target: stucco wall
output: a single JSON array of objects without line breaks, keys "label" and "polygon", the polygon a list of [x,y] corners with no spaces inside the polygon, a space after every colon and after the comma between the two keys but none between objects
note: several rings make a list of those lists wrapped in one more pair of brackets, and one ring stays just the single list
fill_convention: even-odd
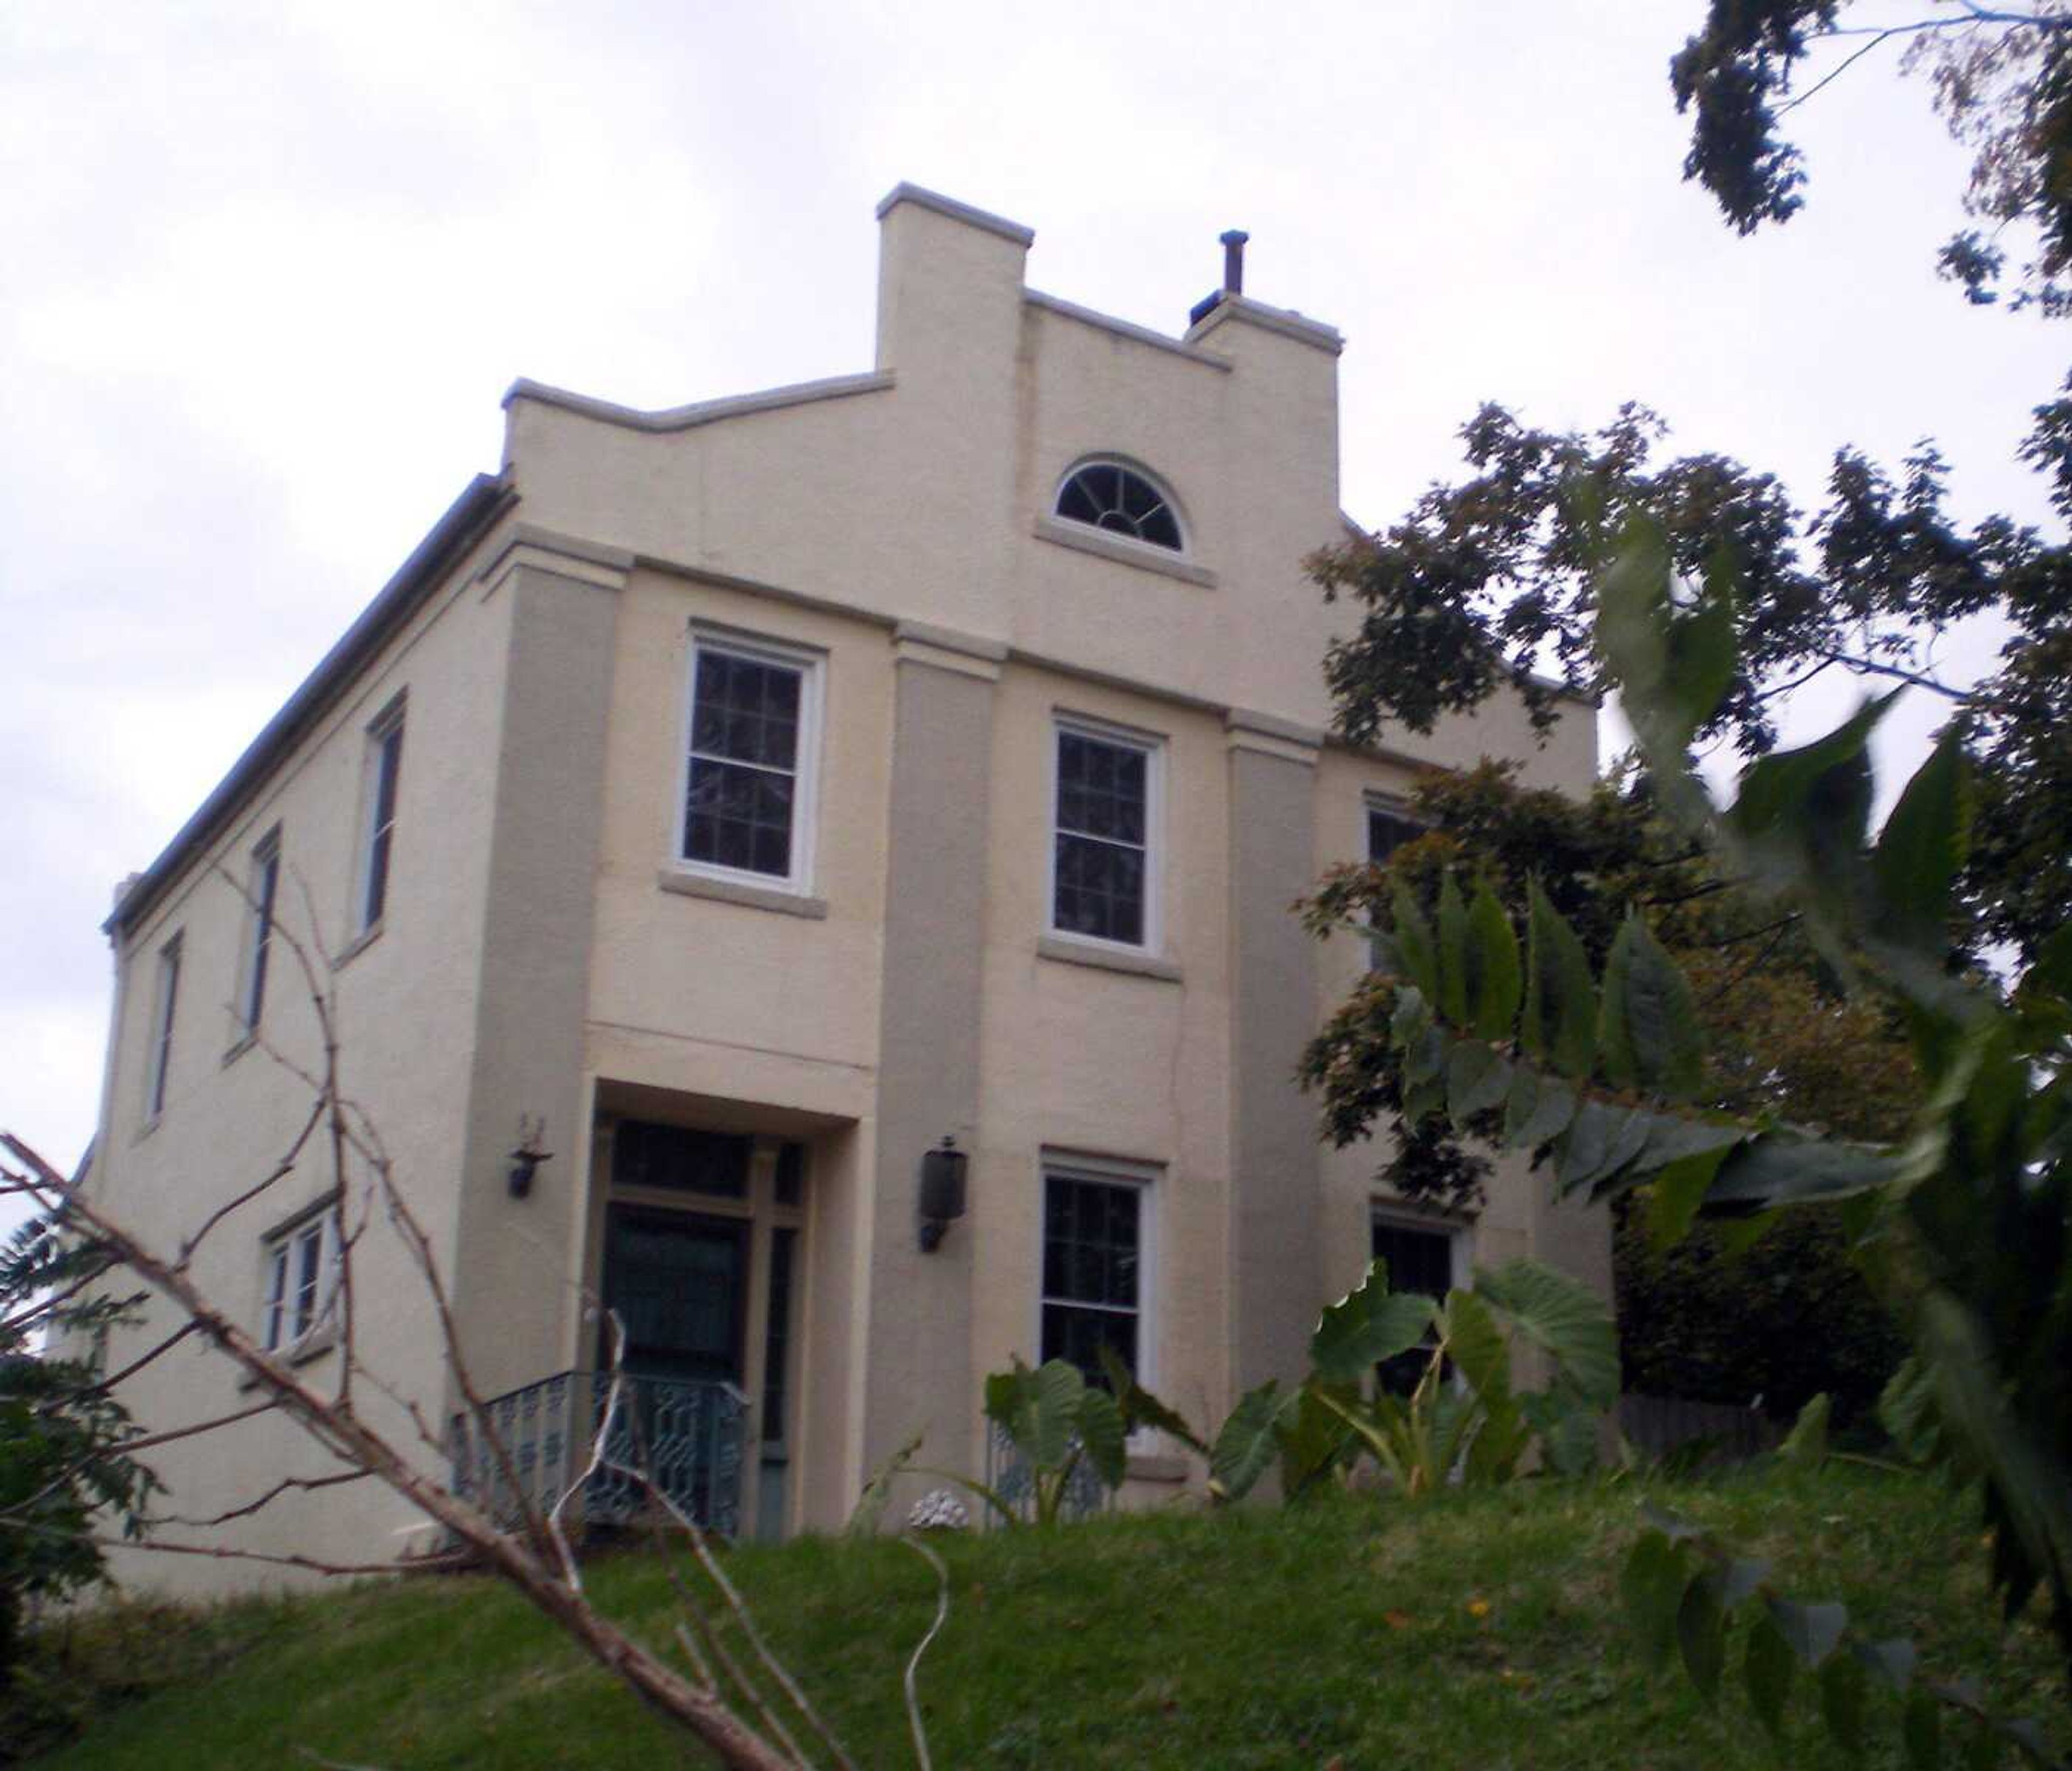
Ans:
[{"label": "stucco wall", "polygon": [[[310,1107],[310,1092],[265,1048],[306,1067],[321,1062],[321,1043],[307,988],[284,943],[274,946],[261,1021],[262,1042],[228,1059],[248,914],[242,891],[252,846],[278,824],[285,857],[278,911],[284,927],[333,955],[352,947],[351,895],[361,865],[367,725],[401,693],[407,694],[405,742],[387,903],[380,931],[332,972],[345,1092],[371,1107],[381,1137],[443,1260],[454,1253],[454,1177],[462,1164],[461,1099],[471,1054],[493,749],[480,736],[496,728],[503,690],[506,610],[476,595],[467,561],[221,837],[123,941],[118,960],[128,974],[115,1028],[109,1111],[97,1145],[93,1196],[157,1247],[175,1247],[212,1209],[259,1179],[284,1155]],[[150,1461],[171,1489],[169,1510],[205,1515],[253,1498],[281,1473],[322,1474],[331,1466],[297,1428],[274,1416],[163,1448]],[[365,1300],[356,1327],[363,1359],[391,1384],[437,1411],[445,1397],[430,1308],[393,1235],[379,1220],[358,1246],[355,1287]],[[411,1510],[370,1483],[282,1500],[240,1528],[246,1548],[362,1555],[392,1554]],[[332,1182],[319,1140],[294,1173],[220,1225],[194,1257],[195,1280],[249,1328],[261,1318],[263,1235],[321,1197]],[[130,1407],[154,1429],[204,1420],[250,1404],[228,1362],[188,1342],[146,1370],[124,1390]],[[142,1128],[157,954],[176,931],[184,954],[163,1113]],[[125,1552],[124,1580],[175,1590],[278,1580],[278,1571]],[[165,1306],[154,1303],[142,1326],[115,1336],[108,1358],[117,1367],[173,1325]],[[363,1383],[361,1406],[401,1441],[413,1436],[398,1412]],[[320,1353],[305,1368],[315,1380],[335,1383],[339,1354]]]}]

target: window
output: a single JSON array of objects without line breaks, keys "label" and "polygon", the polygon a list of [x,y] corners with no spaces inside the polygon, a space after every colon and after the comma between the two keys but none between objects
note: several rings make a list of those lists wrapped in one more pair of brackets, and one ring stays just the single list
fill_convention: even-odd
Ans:
[{"label": "window", "polygon": [[1083,464],[1069,473],[1060,486],[1054,506],[1056,516],[1176,552],[1183,551],[1183,540],[1177,515],[1168,496],[1145,475],[1111,460]]},{"label": "window", "polygon": [[262,1013],[281,866],[281,838],[278,827],[253,852],[247,892],[247,935],[241,960],[242,976],[238,1005],[240,1033],[247,1037],[257,1032]]},{"label": "window", "polygon": [[1044,1233],[1041,1296],[1040,1358],[1062,1358],[1078,1366],[1090,1382],[1106,1385],[1098,1350],[1105,1345],[1141,1383],[1150,1383],[1149,1350],[1144,1330],[1149,1226],[1145,1180],[1107,1173],[1049,1169],[1045,1173]]},{"label": "window", "polygon": [[261,1346],[269,1351],[294,1350],[331,1322],[335,1307],[341,1258],[339,1213],[335,1205],[275,1235],[265,1244],[264,1306],[261,1331]]},{"label": "window", "polygon": [[693,641],[688,743],[679,854],[683,863],[700,870],[801,890],[810,876],[808,853],[818,680],[817,663],[801,655],[699,638]]},{"label": "window", "polygon": [[405,729],[404,708],[399,700],[368,727],[366,797],[368,813],[357,903],[356,933],[364,934],[383,920],[390,873]]},{"label": "window", "polygon": [[158,951],[155,998],[147,1066],[146,1124],[156,1123],[165,1106],[181,965],[182,936],[175,934]]},{"label": "window", "polygon": [[1157,823],[1160,749],[1155,743],[1066,722],[1057,728],[1050,927],[1057,933],[1145,949],[1154,945],[1157,880],[1153,836]]},{"label": "window", "polygon": [[1408,815],[1397,802],[1371,795],[1367,803],[1367,859],[1371,862],[1385,862],[1399,849],[1425,833],[1424,826]]},{"label": "window", "polygon": [[[1386,1262],[1389,1292],[1422,1294],[1441,1304],[1455,1284],[1456,1232],[1449,1228],[1414,1224],[1377,1214],[1371,1222],[1371,1255]],[[1391,1393],[1408,1395],[1429,1369],[1431,1348],[1437,1344],[1437,1326],[1429,1332],[1422,1348],[1411,1350],[1381,1364],[1378,1374],[1383,1387]]]}]

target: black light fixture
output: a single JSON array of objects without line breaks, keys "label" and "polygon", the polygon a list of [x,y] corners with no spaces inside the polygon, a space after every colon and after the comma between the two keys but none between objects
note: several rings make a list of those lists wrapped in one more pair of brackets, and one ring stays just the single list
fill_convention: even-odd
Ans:
[{"label": "black light fixture", "polygon": [[956,1148],[953,1136],[945,1135],[939,1147],[926,1152],[921,1162],[919,1215],[920,1218],[919,1248],[931,1253],[939,1247],[951,1222],[965,1214],[968,1155]]},{"label": "black light fixture", "polygon": [[545,1127],[544,1116],[534,1120],[521,1115],[518,1146],[510,1154],[507,1182],[512,1197],[523,1199],[530,1194],[539,1165],[552,1160],[552,1153],[541,1148]]}]

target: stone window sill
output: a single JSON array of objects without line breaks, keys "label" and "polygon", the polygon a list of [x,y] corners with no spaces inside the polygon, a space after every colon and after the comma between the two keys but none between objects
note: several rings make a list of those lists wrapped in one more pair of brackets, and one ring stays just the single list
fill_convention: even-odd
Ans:
[{"label": "stone window sill", "polygon": [[[288,1348],[269,1350],[292,1368],[301,1368],[336,1349],[339,1337],[335,1325],[316,1329],[301,1342]],[[238,1387],[240,1391],[250,1391],[259,1387],[259,1380],[249,1372],[240,1371]]]},{"label": "stone window sill", "polygon": [[1071,939],[1052,935],[1040,937],[1037,947],[1038,957],[1178,984],[1183,975],[1178,964],[1148,953],[1133,952],[1126,949],[1098,947]]},{"label": "stone window sill", "polygon": [[1189,1460],[1183,1456],[1174,1454],[1132,1453],[1128,1457],[1124,1473],[1128,1480],[1176,1485],[1186,1482],[1189,1475]]},{"label": "stone window sill", "polygon": [[338,955],[334,963],[335,966],[342,967],[373,945],[380,937],[385,927],[385,922],[377,920],[348,942]]},{"label": "stone window sill", "polygon": [[1182,580],[1202,588],[1215,588],[1217,582],[1215,573],[1162,549],[1128,539],[1112,536],[1100,530],[1046,516],[1038,517],[1033,532],[1038,539],[1087,553],[1114,562]]},{"label": "stone window sill", "polygon": [[824,920],[829,914],[826,900],[776,888],[765,887],[667,867],[658,873],[658,885],[664,892],[708,899],[816,920]]}]

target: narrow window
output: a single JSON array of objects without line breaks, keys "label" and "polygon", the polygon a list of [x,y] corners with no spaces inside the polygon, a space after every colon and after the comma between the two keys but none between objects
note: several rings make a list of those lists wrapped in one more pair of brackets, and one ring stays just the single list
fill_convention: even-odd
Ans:
[{"label": "narrow window", "polygon": [[1133,1376],[1145,1379],[1142,1324],[1143,1185],[1054,1171],[1045,1177],[1045,1223],[1041,1300],[1041,1358],[1062,1358],[1078,1366],[1090,1382],[1105,1384],[1099,1350],[1108,1347]]},{"label": "narrow window", "polygon": [[1170,499],[1145,475],[1116,462],[1096,461],[1074,469],[1060,485],[1054,507],[1055,516],[1175,552],[1183,551],[1183,538]]},{"label": "narrow window", "polygon": [[1399,848],[1424,834],[1424,827],[1401,810],[1395,803],[1371,798],[1367,803],[1367,860],[1371,862],[1385,862]]},{"label": "narrow window", "polygon": [[335,1304],[341,1255],[339,1214],[335,1206],[273,1238],[265,1247],[261,1342],[267,1350],[292,1350],[329,1322]]},{"label": "narrow window", "polygon": [[[1389,1292],[1419,1294],[1442,1304],[1454,1284],[1455,1233],[1449,1230],[1416,1227],[1377,1215],[1372,1221],[1371,1254],[1386,1263]],[[1424,1344],[1383,1362],[1377,1371],[1383,1387],[1390,1393],[1405,1395],[1412,1392],[1429,1367],[1432,1349],[1438,1343],[1436,1325],[1427,1334]]]},{"label": "narrow window", "polygon": [[182,936],[176,935],[160,949],[158,963],[154,1014],[146,1078],[146,1123],[155,1122],[162,1112],[166,1100],[181,965]]},{"label": "narrow window", "polygon": [[779,1227],[771,1231],[765,1348],[762,1436],[767,1444],[781,1444],[785,1440],[788,1391],[787,1372],[793,1270],[798,1231],[796,1228]]},{"label": "narrow window", "polygon": [[1057,730],[1051,927],[1059,933],[1141,947],[1150,945],[1153,801],[1158,750],[1155,746],[1061,725]]},{"label": "narrow window", "polygon": [[369,726],[368,741],[367,828],[359,895],[356,933],[364,933],[379,924],[384,917],[390,872],[405,729],[404,709],[397,704]]},{"label": "narrow window", "polygon": [[693,644],[688,752],[679,854],[683,861],[702,870],[749,876],[789,886],[803,885],[808,873],[805,853],[816,669],[803,660],[700,639]]},{"label": "narrow window", "polygon": [[248,1036],[257,1031],[263,1009],[281,865],[281,839],[277,828],[253,850],[247,890],[247,935],[242,962],[243,978],[238,1012],[241,1033]]}]

